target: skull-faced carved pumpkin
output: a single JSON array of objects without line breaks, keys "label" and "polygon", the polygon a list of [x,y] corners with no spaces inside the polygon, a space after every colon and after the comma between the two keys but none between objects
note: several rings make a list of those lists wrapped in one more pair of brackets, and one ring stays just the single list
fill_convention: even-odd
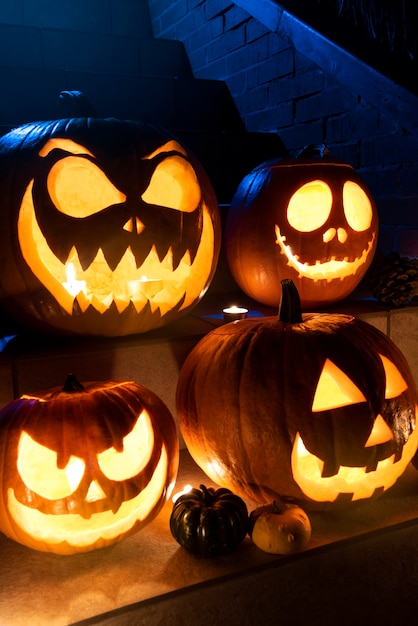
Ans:
[{"label": "skull-faced carved pumpkin", "polygon": [[171,494],[178,468],[178,439],[174,421],[168,409],[153,392],[133,382],[74,384],[70,376],[64,388],[25,396],[5,406],[0,413],[0,446],[2,450],[0,469],[0,530],[12,539],[37,550],[66,554],[88,551],[110,545],[139,530],[155,517]]},{"label": "skull-faced carved pumpkin", "polygon": [[203,296],[215,271],[220,245],[219,211],[213,190],[200,164],[180,143],[165,131],[136,122],[93,118],[76,118],[28,125],[13,131],[0,140],[1,167],[2,171],[0,239],[2,250],[0,261],[0,304],[18,318],[47,330],[115,336],[143,332],[170,322],[189,311]]},{"label": "skull-faced carved pumpkin", "polygon": [[338,508],[379,496],[396,482],[414,456],[418,443],[417,415],[418,397],[412,374],[404,357],[389,338],[372,326],[351,316],[307,313],[301,316],[300,310],[288,296],[288,285],[284,280],[285,306],[281,308],[281,318],[251,318],[230,323],[211,332],[201,340],[188,356],[181,371],[177,391],[177,408],[180,427],[191,456],[214,482],[260,502],[269,502],[279,496],[287,496],[311,508]]},{"label": "skull-faced carved pumpkin", "polygon": [[371,264],[377,246],[378,220],[374,201],[364,182],[350,165],[333,161],[328,157],[307,157],[303,154],[298,158],[266,163],[253,170],[241,183],[233,199],[228,217],[226,236],[226,250],[231,273],[243,291],[259,302],[276,307],[280,300],[280,279],[291,277],[298,289],[303,308],[328,304],[346,297],[355,289]]}]

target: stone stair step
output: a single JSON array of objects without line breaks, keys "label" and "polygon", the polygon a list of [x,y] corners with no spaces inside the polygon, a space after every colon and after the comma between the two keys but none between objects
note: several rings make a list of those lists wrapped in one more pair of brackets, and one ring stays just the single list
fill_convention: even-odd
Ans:
[{"label": "stone stair step", "polygon": [[[194,78],[184,44],[180,41],[153,37],[147,2],[141,0],[118,11],[112,3],[111,16],[96,16],[86,7],[84,20],[80,20],[81,2],[75,1],[72,14],[65,21],[51,0],[44,0],[45,8],[42,19],[35,13],[27,14],[23,25],[19,13],[0,16],[0,83],[3,89],[0,104],[0,134],[4,134],[12,128],[27,122],[68,117],[58,97],[63,90],[84,92],[99,117],[115,117],[123,119],[136,119],[172,130],[194,152],[206,169],[214,187],[220,204],[228,204],[242,177],[260,162],[284,154],[284,145],[275,133],[247,133],[225,81]],[[130,26],[129,13],[134,24]]]},{"label": "stone stair step", "polygon": [[122,67],[122,73],[169,76],[192,76],[190,63],[182,42],[168,39],[127,35],[84,32],[8,24],[0,24],[0,53],[1,65],[5,67],[24,67],[38,69],[55,69],[64,68],[69,71],[84,71],[117,73]]},{"label": "stone stair step", "polygon": [[152,28],[149,11],[148,0],[112,0],[104,2],[103,0],[73,0],[63,3],[56,0],[42,0],[42,2],[0,2],[0,23],[21,24],[26,24],[43,28],[55,28],[63,30],[72,30],[95,33],[117,33],[124,34],[129,33],[144,36],[152,36]]},{"label": "stone stair step", "polygon": [[222,81],[184,77],[177,78],[164,76],[78,72],[62,70],[5,67],[0,69],[0,82],[3,96],[0,100],[0,119],[2,124],[14,126],[35,120],[56,119],[61,117],[58,96],[62,90],[79,90],[85,93],[100,117],[118,117],[122,119],[139,119],[145,122],[169,128],[243,130],[244,126],[226,84]]}]

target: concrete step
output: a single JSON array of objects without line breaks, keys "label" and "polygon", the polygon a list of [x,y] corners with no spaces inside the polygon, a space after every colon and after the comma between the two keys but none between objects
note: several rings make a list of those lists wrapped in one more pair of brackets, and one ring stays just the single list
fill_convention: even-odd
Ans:
[{"label": "concrete step", "polygon": [[57,119],[61,117],[58,96],[62,90],[79,90],[85,93],[100,117],[117,117],[123,119],[136,119],[168,128],[202,129],[211,130],[218,129],[243,130],[244,126],[226,84],[222,81],[201,79],[190,77],[172,77],[153,75],[98,73],[21,67],[17,68],[3,67],[0,71],[0,81],[2,85],[2,97],[0,101],[0,120],[3,125],[14,126],[36,120]]},{"label": "concrete step", "polygon": [[43,28],[54,28],[62,30],[73,30],[82,32],[99,33],[129,34],[152,37],[152,29],[148,4],[148,0],[71,0],[71,2],[59,2],[55,0],[29,1],[25,0],[21,2],[5,1],[0,2],[0,23],[19,25],[23,24]]},{"label": "concrete step", "polygon": [[[277,312],[251,300],[231,286],[230,290],[216,294],[210,289],[199,304],[188,315],[165,327],[139,335],[117,338],[72,337],[50,336],[20,332],[13,337],[9,329],[0,322],[0,407],[19,395],[62,385],[68,372],[73,372],[81,381],[96,380],[134,380],[152,389],[166,404],[175,416],[175,397],[179,371],[188,353],[204,335],[223,323],[222,312],[223,308],[232,304],[248,307],[250,317],[278,314]],[[354,297],[327,307],[328,312],[353,314],[378,328],[390,336],[402,351],[407,359],[416,381],[418,382],[418,335],[411,335],[410,329],[418,325],[418,307],[414,306],[391,310],[376,302],[358,299]],[[218,267],[219,276],[222,268]]]},{"label": "concrete step", "polygon": [[0,24],[0,58],[2,67],[17,68],[25,67],[40,70],[49,70],[64,69],[68,71],[83,71],[97,73],[109,73],[136,74],[166,76],[192,76],[189,60],[182,42],[168,39],[158,39],[136,35],[122,35],[111,33],[96,33],[6,24]]}]

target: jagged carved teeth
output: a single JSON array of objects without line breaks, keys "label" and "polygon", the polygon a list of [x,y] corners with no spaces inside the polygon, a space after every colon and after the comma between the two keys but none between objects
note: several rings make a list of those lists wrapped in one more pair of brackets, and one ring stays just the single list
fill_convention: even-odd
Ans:
[{"label": "jagged carved teeth", "polygon": [[415,429],[404,446],[400,458],[398,454],[393,454],[387,458],[374,462],[365,467],[357,467],[345,466],[336,464],[335,474],[324,476],[324,462],[319,458],[307,450],[299,433],[296,434],[292,452],[292,470],[293,478],[303,492],[309,494],[313,488],[316,493],[316,499],[326,501],[332,501],[336,499],[342,494],[350,494],[352,501],[371,497],[377,490],[389,488],[405,470],[416,451],[418,440],[418,429]]},{"label": "jagged carved teeth", "polygon": [[51,250],[56,257],[60,260],[62,264],[66,265],[71,256],[77,255],[82,271],[87,271],[90,266],[95,263],[99,255],[102,258],[112,272],[116,271],[119,265],[125,263],[123,259],[126,255],[126,251],[129,250],[134,265],[138,268],[144,264],[151,253],[153,253],[161,264],[167,264],[167,259],[169,260],[171,271],[175,270],[187,253],[193,263],[199,246],[199,242],[187,241],[177,245],[173,248],[171,244],[167,241],[154,243],[148,242],[143,237],[141,244],[123,245],[113,241],[112,245],[103,244],[103,246],[92,247],[84,246],[81,249],[77,244],[57,249],[52,245]]},{"label": "jagged carved teeth", "polygon": [[[318,466],[321,470],[321,466],[322,464],[321,477],[323,478],[327,478],[340,475],[341,476],[346,475],[348,471],[352,471],[352,468],[341,465],[337,461],[326,462],[328,461],[321,462],[323,461],[318,460]],[[376,471],[379,461],[376,454],[373,458],[368,461],[365,467],[361,468],[362,472],[366,473]]]},{"label": "jagged carved teeth", "polygon": [[127,307],[130,302],[141,309],[147,301],[158,300],[158,294],[174,289],[182,291],[182,283],[189,275],[191,267],[190,255],[187,250],[177,267],[173,271],[172,252],[170,248],[161,262],[154,245],[150,252],[140,267],[137,267],[135,257],[129,247],[116,267],[112,272],[100,248],[88,269],[82,268],[77,251],[74,246],[71,250],[65,265],[66,276],[61,282],[72,295],[77,298],[80,306],[84,310],[91,304],[99,310],[108,308],[114,300],[119,311]]}]

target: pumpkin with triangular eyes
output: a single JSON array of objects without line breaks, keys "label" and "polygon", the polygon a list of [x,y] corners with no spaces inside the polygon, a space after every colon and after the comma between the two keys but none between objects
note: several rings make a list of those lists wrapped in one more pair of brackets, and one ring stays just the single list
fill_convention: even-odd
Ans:
[{"label": "pumpkin with triangular eyes", "polygon": [[47,331],[54,330],[72,333],[116,336],[144,332],[175,320],[189,311],[203,296],[210,283],[216,267],[220,244],[220,220],[217,202],[211,183],[199,162],[182,144],[167,131],[135,121],[93,118],[72,118],[28,124],[12,131],[0,139],[0,166],[2,174],[0,189],[0,306],[24,324]]},{"label": "pumpkin with triangular eyes", "polygon": [[322,306],[345,298],[358,286],[372,262],[377,245],[378,227],[377,209],[371,193],[364,181],[352,166],[332,159],[324,146],[314,147],[309,146],[295,158],[286,158],[261,164],[246,176],[240,184],[232,200],[226,227],[226,248],[228,263],[233,277],[244,292],[256,300],[267,305],[277,307],[280,300],[280,280],[290,277],[297,286],[303,308],[310,311],[312,306]]},{"label": "pumpkin with triangular eyes", "polygon": [[306,508],[339,508],[377,497],[391,487],[403,473],[416,452],[418,444],[417,413],[418,395],[412,374],[403,355],[388,337],[370,324],[349,315],[302,313],[293,282],[284,280],[282,285],[283,295],[280,318],[251,318],[229,323],[212,331],[199,342],[187,357],[180,374],[177,392],[177,410],[180,427],[186,444],[194,460],[215,483],[261,503],[268,503],[280,496],[292,499]]},{"label": "pumpkin with triangular eyes", "polygon": [[165,404],[150,390],[132,381],[87,383],[82,385],[70,374],[64,387],[23,396],[5,406],[0,412],[0,444],[2,451],[0,466],[0,532],[32,549],[60,554],[73,554],[111,545],[138,531],[155,518],[171,494],[177,474],[179,454],[177,433],[174,419]]}]

